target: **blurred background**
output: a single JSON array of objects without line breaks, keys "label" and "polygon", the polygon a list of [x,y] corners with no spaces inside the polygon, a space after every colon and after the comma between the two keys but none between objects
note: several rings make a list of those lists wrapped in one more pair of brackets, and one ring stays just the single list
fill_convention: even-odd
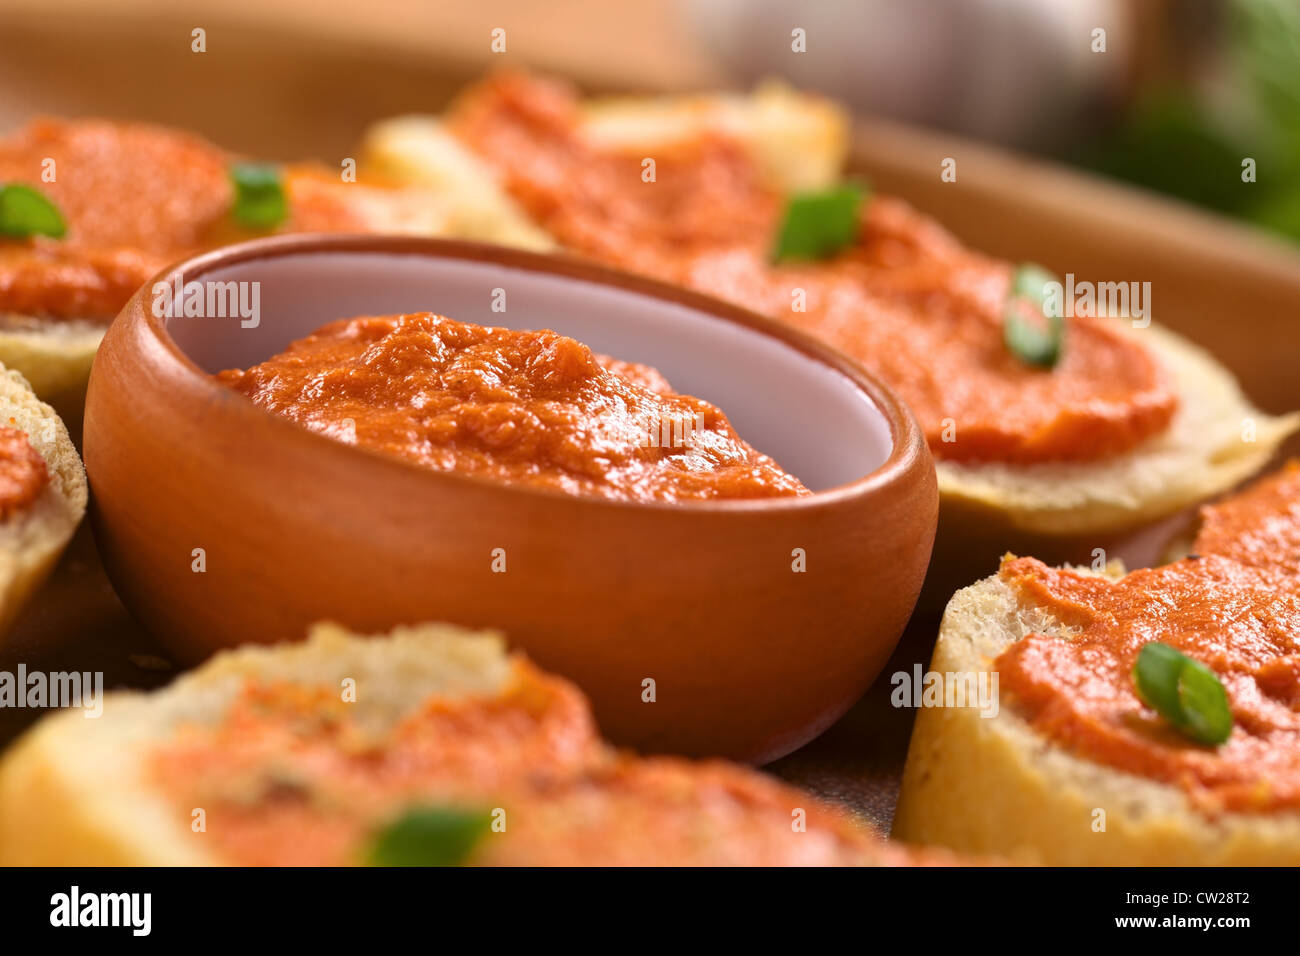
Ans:
[{"label": "blurred background", "polygon": [[[944,131],[1052,158],[1171,195],[1300,241],[1300,0],[619,0],[370,0],[361,4],[250,0],[0,0],[0,129],[38,112],[132,116],[189,125],[233,148],[280,157],[345,153],[368,120],[387,113],[436,109],[465,81],[495,65],[527,65],[568,75],[594,90],[673,90],[746,84],[774,74],[841,99],[863,114]],[[1241,183],[1242,160],[1256,160],[1256,183]],[[206,54],[190,50],[195,27],[206,31]],[[506,52],[493,53],[490,34],[505,29]],[[805,52],[792,50],[794,29],[805,31]]]}]

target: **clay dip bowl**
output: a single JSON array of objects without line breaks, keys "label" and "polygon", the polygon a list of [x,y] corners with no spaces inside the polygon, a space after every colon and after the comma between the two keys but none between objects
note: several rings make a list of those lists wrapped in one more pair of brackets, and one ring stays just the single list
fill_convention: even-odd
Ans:
[{"label": "clay dip bowl", "polygon": [[[931,458],[913,418],[891,392],[846,358],[779,324],[708,298],[571,260],[461,242],[406,238],[310,237],[274,238],[230,247],[182,262],[158,282],[245,283],[245,302],[258,290],[260,315],[160,317],[158,285],[143,287],[110,327],[94,364],[86,406],[84,457],[93,493],[95,534],[109,575],[126,607],[182,662],[195,662],[226,646],[301,639],[308,624],[328,618],[365,633],[427,620],[498,629],[541,666],[573,680],[589,695],[602,730],[611,740],[647,751],[716,754],[760,763],[787,753],[819,734],[858,698],[883,666],[910,615],[927,566],[936,525],[937,491]],[[719,405],[744,439],[804,481],[812,496],[682,504],[616,502],[440,471],[318,434],[262,409],[212,379],[211,372],[257,364],[329,321],[346,317],[427,310],[483,325],[556,330],[608,355],[656,366],[675,388]]]}]

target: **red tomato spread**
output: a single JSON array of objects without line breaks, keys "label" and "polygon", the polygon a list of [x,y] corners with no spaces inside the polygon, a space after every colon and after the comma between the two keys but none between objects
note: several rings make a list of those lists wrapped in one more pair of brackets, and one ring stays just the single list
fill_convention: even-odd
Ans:
[{"label": "red tomato spread", "polygon": [[[646,760],[613,753],[598,739],[582,696],[571,686],[519,662],[511,685],[495,696],[428,700],[384,729],[353,719],[356,705],[342,702],[337,688],[250,682],[217,724],[182,726],[147,758],[151,774],[187,830],[194,806],[206,809],[205,840],[224,861],[244,865],[342,865],[361,862],[376,830],[407,808],[430,805],[504,811],[505,831],[484,834],[468,862],[491,865],[900,863],[911,860],[907,850],[886,850],[875,838],[814,799],[750,771],[720,763],[693,764],[672,758]],[[805,833],[791,826],[799,809],[807,816]]]},{"label": "red tomato spread", "polygon": [[452,127],[465,143],[491,164],[505,187],[562,245],[606,263],[713,294],[803,328],[859,361],[900,392],[917,416],[936,455],[947,459],[1022,462],[1097,459],[1129,450],[1167,427],[1178,404],[1173,384],[1161,365],[1143,346],[1117,331],[1111,319],[1070,318],[1063,358],[1053,370],[1029,367],[1007,350],[1001,332],[1011,266],[967,250],[935,223],[897,200],[873,196],[864,209],[857,243],[830,261],[775,266],[768,260],[785,200],[762,183],[756,165],[738,143],[719,134],[655,150],[655,182],[642,181],[642,155],[626,155],[595,146],[581,136],[577,103],[569,89],[528,77],[502,74],[469,93],[452,115]]},{"label": "red tomato spread", "polygon": [[655,370],[600,357],[580,343],[550,331],[515,331],[467,324],[429,313],[339,320],[290,345],[285,352],[245,371],[224,371],[217,377],[268,410],[333,437],[393,454],[430,468],[573,493],[633,501],[666,501],[808,495],[802,483],[741,440],[721,410],[701,400],[672,392]]},{"label": "red tomato spread", "polygon": [[15,514],[30,507],[48,483],[49,478],[46,460],[32,446],[26,433],[16,428],[0,425],[0,520],[6,520]]},{"label": "red tomato spread", "polygon": [[[1133,571],[1117,581],[1046,566],[1032,558],[1005,558],[999,576],[1033,603],[1045,607],[1073,632],[1069,638],[1033,634],[1012,645],[994,661],[1004,695],[1046,736],[1089,759],[1183,788],[1203,810],[1261,811],[1300,808],[1300,464],[1294,463],[1233,498],[1203,510],[1203,525],[1189,557],[1163,567]],[[1235,724],[1230,739],[1216,748],[1189,743],[1137,697],[1131,672],[1140,647],[1153,640],[1169,644],[1215,671],[1227,691]]]},{"label": "red tomato spread", "polygon": [[[230,155],[194,135],[152,126],[104,121],[41,119],[0,139],[0,184],[25,184],[37,189],[57,206],[68,227],[64,238],[0,239],[0,314],[110,321],[134,291],[170,263],[209,248],[256,235],[238,227],[230,217],[234,191],[229,179]],[[364,231],[365,224],[347,206],[341,183],[332,190],[321,189],[319,174],[306,168],[286,171],[290,215],[280,231]]]}]

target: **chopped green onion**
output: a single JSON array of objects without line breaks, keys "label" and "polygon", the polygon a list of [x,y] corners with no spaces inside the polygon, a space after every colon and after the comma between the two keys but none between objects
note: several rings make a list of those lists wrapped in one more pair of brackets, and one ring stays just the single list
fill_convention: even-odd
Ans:
[{"label": "chopped green onion", "polygon": [[847,183],[822,191],[797,194],[789,199],[771,256],[775,262],[794,260],[818,260],[827,258],[852,244],[858,235],[860,209],[868,194],[867,186],[855,183]]},{"label": "chopped green onion", "polygon": [[286,219],[288,212],[288,203],[282,176],[278,167],[272,164],[246,162],[233,164],[229,172],[235,189],[233,213],[235,219],[240,225],[248,228],[266,230],[273,229]]},{"label": "chopped green onion", "polygon": [[1233,719],[1225,690],[1215,673],[1204,665],[1166,644],[1154,642],[1142,646],[1133,669],[1133,675],[1139,697],[1181,733],[1201,743],[1216,745],[1228,740],[1233,726]]},{"label": "chopped green onion", "polygon": [[410,809],[378,832],[369,850],[368,861],[373,866],[426,867],[463,865],[481,839],[491,830],[492,814],[483,811],[441,806],[424,806]]},{"label": "chopped green onion", "polygon": [[[1049,368],[1055,366],[1061,355],[1065,330],[1064,316],[1047,313],[1045,286],[1057,280],[1052,274],[1040,266],[1032,264],[1023,264],[1017,268],[1012,280],[1010,294],[1004,310],[1004,343],[1010,351],[1027,364]],[[1026,302],[1044,314],[1043,326],[1029,321],[1021,313]]]},{"label": "chopped green onion", "polygon": [[12,238],[28,238],[37,234],[61,239],[66,233],[66,224],[57,207],[39,191],[29,186],[18,184],[0,185],[0,236]]}]

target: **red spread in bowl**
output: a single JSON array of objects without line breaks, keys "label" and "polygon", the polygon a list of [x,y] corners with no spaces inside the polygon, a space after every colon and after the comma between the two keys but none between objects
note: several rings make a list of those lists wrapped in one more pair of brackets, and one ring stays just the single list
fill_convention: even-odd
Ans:
[{"label": "red spread in bowl", "polygon": [[387,452],[430,468],[579,494],[634,501],[676,501],[808,495],[800,481],[743,441],[720,410],[705,401],[673,392],[655,369],[598,356],[583,344],[550,331],[518,331],[467,324],[427,313],[339,320],[290,345],[283,353],[245,371],[222,371],[217,378],[251,398],[259,406],[335,438]]}]

